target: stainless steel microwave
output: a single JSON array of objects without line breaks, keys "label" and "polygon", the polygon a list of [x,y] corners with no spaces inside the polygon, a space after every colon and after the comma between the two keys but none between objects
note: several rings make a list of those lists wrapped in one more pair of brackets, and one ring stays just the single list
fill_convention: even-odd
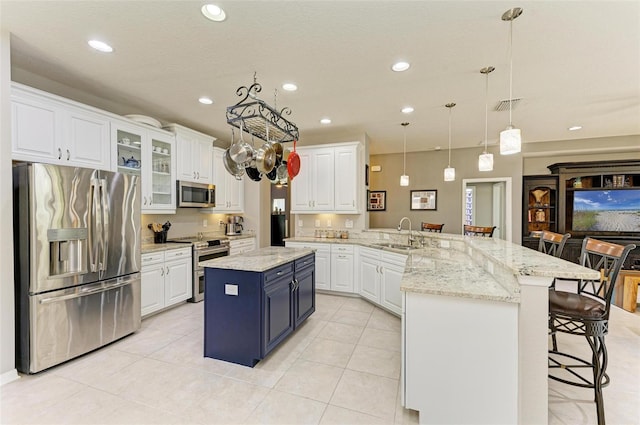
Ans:
[{"label": "stainless steel microwave", "polygon": [[196,183],[187,181],[177,181],[177,207],[200,208],[206,208],[215,207],[215,185],[211,184]]}]

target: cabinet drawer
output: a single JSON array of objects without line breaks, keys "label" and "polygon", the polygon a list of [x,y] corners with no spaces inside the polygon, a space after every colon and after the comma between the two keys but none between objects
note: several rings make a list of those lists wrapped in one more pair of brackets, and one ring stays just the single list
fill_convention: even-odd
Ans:
[{"label": "cabinet drawer", "polygon": [[165,251],[165,260],[168,261],[184,258],[191,257],[192,252],[191,248],[182,248],[180,249],[176,249]]},{"label": "cabinet drawer", "polygon": [[142,264],[143,266],[158,263],[164,261],[164,252],[162,251],[158,251],[156,252],[143,254],[141,257]]},{"label": "cabinet drawer", "polygon": [[297,271],[305,267],[309,267],[315,264],[315,254],[311,254],[304,257],[295,260],[295,270]]},{"label": "cabinet drawer", "polygon": [[290,262],[267,271],[264,274],[264,282],[265,286],[270,284],[288,275],[293,275],[294,267],[294,263]]},{"label": "cabinet drawer", "polygon": [[353,245],[349,245],[334,244],[331,248],[332,253],[346,253],[353,254],[354,250],[354,249]]}]

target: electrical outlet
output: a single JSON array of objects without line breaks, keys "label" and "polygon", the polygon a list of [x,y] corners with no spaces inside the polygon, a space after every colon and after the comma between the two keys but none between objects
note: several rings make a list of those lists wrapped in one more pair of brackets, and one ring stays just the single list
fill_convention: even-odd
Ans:
[{"label": "electrical outlet", "polygon": [[345,221],[345,228],[353,228],[353,220],[347,219]]},{"label": "electrical outlet", "polygon": [[299,219],[298,222],[298,227],[303,227],[303,223],[304,224],[302,219]]},{"label": "electrical outlet", "polygon": [[450,246],[450,245],[449,241],[443,240],[441,240],[440,244],[442,249],[443,248],[449,248]]},{"label": "electrical outlet", "polygon": [[208,226],[208,222],[207,219],[204,219],[202,223],[203,228],[204,227],[207,227]]},{"label": "electrical outlet", "polygon": [[315,221],[315,227],[320,227],[320,221],[321,220],[317,219]]},{"label": "electrical outlet", "polygon": [[328,228],[332,227],[332,222],[329,218],[329,220],[327,220],[327,227],[330,227]]}]

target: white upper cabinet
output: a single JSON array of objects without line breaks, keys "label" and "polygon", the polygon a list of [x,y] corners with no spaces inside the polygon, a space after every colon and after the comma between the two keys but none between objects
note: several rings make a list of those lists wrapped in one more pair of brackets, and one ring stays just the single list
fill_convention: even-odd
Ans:
[{"label": "white upper cabinet", "polygon": [[114,120],[111,125],[113,157],[114,161],[113,170],[120,172],[141,176],[141,205],[143,213],[175,213],[176,208],[175,137],[172,133],[133,122],[129,120]]},{"label": "white upper cabinet", "polygon": [[360,142],[346,143],[297,148],[301,161],[300,173],[291,181],[291,191],[292,195],[291,208],[291,213],[360,213],[363,201],[359,199],[364,195],[364,163],[363,152]]},{"label": "white upper cabinet", "polygon": [[361,213],[361,197],[364,185],[363,180],[364,171],[359,155],[360,153],[359,144],[349,144],[335,148],[335,210],[340,212],[357,213]]},{"label": "white upper cabinet", "polygon": [[217,139],[195,131],[177,124],[170,124],[164,128],[176,134],[177,158],[177,179],[180,180],[208,184],[213,182],[213,173],[212,156],[213,142]]},{"label": "white upper cabinet", "polygon": [[328,212],[334,210],[334,149],[321,147],[297,148],[300,159],[300,172],[292,181],[292,213],[305,212]]},{"label": "white upper cabinet", "polygon": [[225,150],[221,148],[213,147],[213,183],[215,186],[215,207],[211,209],[211,212],[229,212],[240,213],[244,212],[244,182],[237,179],[226,171],[223,161]]},{"label": "white upper cabinet", "polygon": [[110,134],[110,117],[93,108],[13,82],[11,97],[12,127],[12,159],[109,170],[111,166]]}]

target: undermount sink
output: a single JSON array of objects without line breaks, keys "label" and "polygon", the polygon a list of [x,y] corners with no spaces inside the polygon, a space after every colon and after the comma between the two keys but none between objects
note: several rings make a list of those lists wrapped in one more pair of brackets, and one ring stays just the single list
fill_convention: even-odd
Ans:
[{"label": "undermount sink", "polygon": [[396,249],[403,250],[414,250],[420,248],[418,247],[409,245],[393,243],[379,243],[378,246]]}]

